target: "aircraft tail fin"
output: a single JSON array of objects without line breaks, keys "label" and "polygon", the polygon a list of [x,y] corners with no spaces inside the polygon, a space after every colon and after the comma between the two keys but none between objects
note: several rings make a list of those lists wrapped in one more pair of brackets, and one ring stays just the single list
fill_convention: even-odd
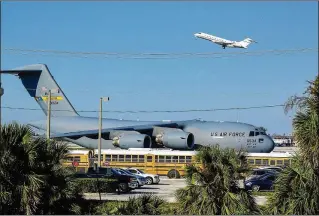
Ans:
[{"label": "aircraft tail fin", "polygon": [[14,70],[4,70],[0,73],[6,74],[10,74],[18,76],[21,80],[25,88],[28,92],[30,96],[34,98],[41,108],[46,116],[47,114],[48,90],[51,90],[51,116],[78,116],[78,114],[61,89],[51,74],[46,64],[34,64],[12,69]]},{"label": "aircraft tail fin", "polygon": [[252,42],[256,42],[250,38],[245,38],[245,39],[241,41],[241,44],[245,47],[247,48]]}]

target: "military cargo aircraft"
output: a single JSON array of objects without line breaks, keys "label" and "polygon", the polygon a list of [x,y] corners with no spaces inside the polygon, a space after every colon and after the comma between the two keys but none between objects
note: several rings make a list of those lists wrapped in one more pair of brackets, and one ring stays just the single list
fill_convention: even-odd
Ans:
[{"label": "military cargo aircraft", "polygon": [[[138,121],[102,118],[102,149],[123,148],[121,149],[136,148],[164,148],[184,150],[192,150],[201,146],[214,145],[219,144],[222,148],[226,147],[245,150],[249,152],[268,153],[274,149],[275,144],[271,137],[258,127],[246,123],[234,122],[203,121],[199,120],[171,121]],[[95,117],[87,117],[79,115],[51,74],[46,64],[34,64],[21,67],[11,70],[4,70],[0,73],[16,75],[21,79],[23,85],[31,97],[34,98],[45,114],[47,115],[48,92],[51,91],[51,106],[50,137],[54,139],[60,139],[71,142],[89,149],[96,149],[98,145],[99,123],[99,119]],[[46,119],[28,123],[32,127],[41,130],[45,133],[47,124]]]}]

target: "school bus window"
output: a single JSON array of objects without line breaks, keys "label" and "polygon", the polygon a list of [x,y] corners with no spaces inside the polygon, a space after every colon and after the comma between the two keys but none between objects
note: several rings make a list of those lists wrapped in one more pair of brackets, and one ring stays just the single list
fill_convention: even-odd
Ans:
[{"label": "school bus window", "polygon": [[261,159],[256,159],[255,162],[256,165],[261,165]]},{"label": "school bus window", "polygon": [[249,164],[254,164],[254,159],[249,159]]},{"label": "school bus window", "polygon": [[263,165],[268,165],[269,164],[269,160],[267,159],[263,159]]},{"label": "school bus window", "polygon": [[275,160],[270,160],[270,165],[275,165]]},{"label": "school bus window", "polygon": [[178,163],[178,156],[173,156],[173,161],[171,162],[175,163]]},{"label": "school bus window", "polygon": [[73,161],[73,157],[66,157],[65,160],[68,161]]},{"label": "school bus window", "polygon": [[185,163],[185,156],[179,156],[179,163]]},{"label": "school bus window", "polygon": [[112,161],[117,161],[118,159],[118,155],[112,155]]},{"label": "school bus window", "polygon": [[186,162],[189,163],[191,162],[192,158],[191,156],[186,156]]},{"label": "school bus window", "polygon": [[138,160],[138,155],[132,155],[132,162],[137,162]]},{"label": "school bus window", "polygon": [[147,162],[152,162],[152,156],[147,156]]},{"label": "school bus window", "polygon": [[284,160],[284,165],[289,165],[289,160]]},{"label": "school bus window", "polygon": [[124,155],[119,155],[119,160],[117,161],[121,162],[124,162]]},{"label": "school bus window", "polygon": [[164,163],[164,156],[159,156],[159,161],[160,163]]},{"label": "school bus window", "polygon": [[139,162],[144,162],[144,155],[139,155]]},{"label": "school bus window", "polygon": [[282,165],[283,164],[283,160],[277,160],[277,165]]},{"label": "school bus window", "polygon": [[131,162],[131,155],[126,155],[125,158],[126,163],[127,162]]},{"label": "school bus window", "polygon": [[81,158],[80,160],[80,156],[75,156],[74,159],[74,161],[80,162]]},{"label": "school bus window", "polygon": [[171,163],[171,161],[172,157],[170,156],[166,156],[166,163]]},{"label": "school bus window", "polygon": [[111,155],[105,155],[105,161],[111,161]]},{"label": "school bus window", "polygon": [[158,156],[156,154],[155,158],[155,162],[158,162]]},{"label": "school bus window", "polygon": [[[103,155],[101,153],[100,158],[101,156],[101,161],[103,161]],[[98,158],[98,154],[95,154],[95,158]]]}]

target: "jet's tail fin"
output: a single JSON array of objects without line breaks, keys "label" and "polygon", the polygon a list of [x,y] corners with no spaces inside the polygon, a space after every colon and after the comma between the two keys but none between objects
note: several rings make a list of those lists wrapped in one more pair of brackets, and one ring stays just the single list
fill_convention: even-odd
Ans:
[{"label": "jet's tail fin", "polygon": [[0,73],[6,74],[10,74],[18,76],[21,80],[25,88],[28,92],[30,96],[34,98],[41,108],[47,116],[48,90],[51,90],[51,116],[78,116],[78,114],[74,108],[56,82],[48,69],[47,65],[43,64],[34,64],[12,69],[14,70],[4,70]]},{"label": "jet's tail fin", "polygon": [[256,43],[255,41],[250,38],[245,38],[245,39],[241,41],[241,44],[245,47],[247,48],[251,43],[255,42]]}]

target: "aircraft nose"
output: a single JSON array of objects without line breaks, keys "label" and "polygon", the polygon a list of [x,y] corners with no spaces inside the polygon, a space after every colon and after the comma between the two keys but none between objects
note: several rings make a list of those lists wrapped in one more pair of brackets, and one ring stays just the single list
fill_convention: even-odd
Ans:
[{"label": "aircraft nose", "polygon": [[267,136],[267,139],[265,140],[267,140],[265,144],[267,145],[267,151],[268,149],[267,153],[268,152],[274,151],[273,150],[275,147],[275,143],[271,137],[269,136]]}]

